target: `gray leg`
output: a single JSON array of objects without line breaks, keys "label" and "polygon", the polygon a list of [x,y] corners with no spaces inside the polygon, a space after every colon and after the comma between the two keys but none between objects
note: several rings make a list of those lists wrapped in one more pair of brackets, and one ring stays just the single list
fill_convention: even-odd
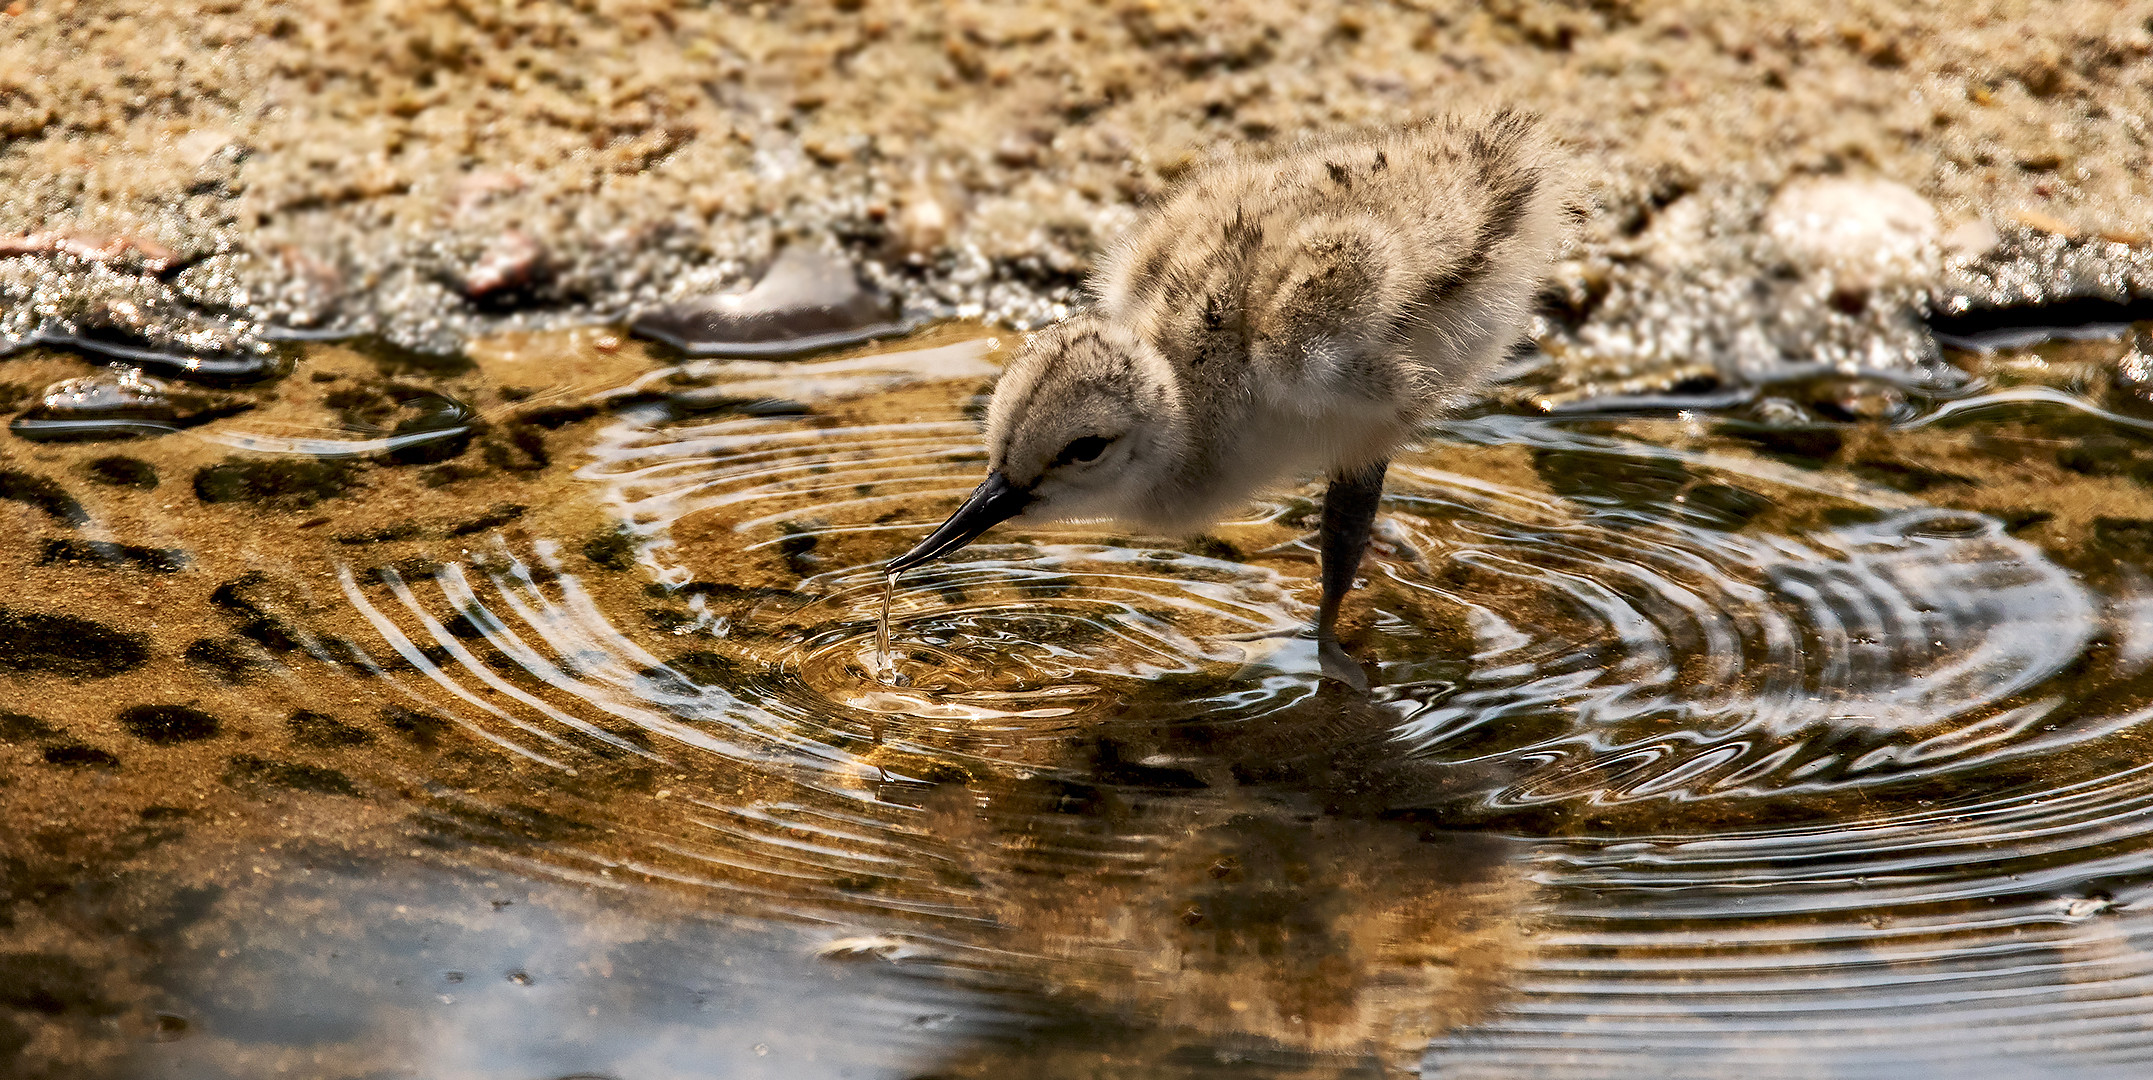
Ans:
[{"label": "gray leg", "polygon": [[1324,674],[1362,691],[1369,688],[1365,673],[1345,652],[1335,637],[1335,626],[1344,595],[1350,590],[1366,550],[1380,502],[1388,461],[1375,464],[1354,474],[1333,478],[1326,491],[1320,537],[1322,594],[1315,626]]}]

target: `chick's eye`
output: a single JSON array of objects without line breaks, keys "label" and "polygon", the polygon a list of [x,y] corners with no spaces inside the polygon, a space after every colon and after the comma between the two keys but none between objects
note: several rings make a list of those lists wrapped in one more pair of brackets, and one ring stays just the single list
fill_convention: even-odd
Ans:
[{"label": "chick's eye", "polygon": [[1072,462],[1081,463],[1093,461],[1099,457],[1110,443],[1110,439],[1099,436],[1085,436],[1072,441],[1058,454],[1058,462]]}]

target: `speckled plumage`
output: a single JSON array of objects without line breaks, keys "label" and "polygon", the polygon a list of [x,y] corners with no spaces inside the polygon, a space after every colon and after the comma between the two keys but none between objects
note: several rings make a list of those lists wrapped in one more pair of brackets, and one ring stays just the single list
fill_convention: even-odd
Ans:
[{"label": "speckled plumage", "polygon": [[1104,518],[1165,532],[1191,532],[1218,520],[1266,484],[1319,471],[1329,477],[1321,534],[1322,594],[1314,624],[1324,674],[1364,689],[1369,681],[1338,643],[1334,628],[1372,532],[1389,458],[1421,425],[1474,393],[1522,331],[1532,298],[1560,240],[1570,191],[1551,148],[1524,115],[1505,111],[1313,141],[1277,157],[1226,162],[1195,175],[1106,260],[1094,284],[1097,306],[1030,338],[998,384],[987,414],[990,475],[942,526],[888,566],[891,575],[954,551],[1000,521]]},{"label": "speckled plumage", "polygon": [[[1271,482],[1316,473],[1342,476],[1380,464],[1422,424],[1472,395],[1523,330],[1533,296],[1561,237],[1572,190],[1554,152],[1527,116],[1508,111],[1316,140],[1275,157],[1228,161],[1198,173],[1159,205],[1130,239],[1107,257],[1093,284],[1097,306],[1032,337],[999,384],[987,417],[990,466],[1032,494],[1028,519],[1109,518],[1173,533],[1201,529]],[[1091,461],[1070,455],[1087,436],[1107,440]]]}]

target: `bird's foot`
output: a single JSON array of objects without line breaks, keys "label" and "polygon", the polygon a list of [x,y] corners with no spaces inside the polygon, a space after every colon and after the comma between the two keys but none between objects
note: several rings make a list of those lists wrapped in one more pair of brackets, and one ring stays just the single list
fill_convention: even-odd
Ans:
[{"label": "bird's foot", "polygon": [[1321,672],[1324,677],[1341,683],[1356,692],[1366,694],[1371,690],[1371,683],[1364,668],[1347,653],[1335,637],[1325,635],[1318,638],[1318,659]]},{"label": "bird's foot", "polygon": [[[1366,693],[1371,690],[1371,682],[1365,669],[1348,654],[1336,638],[1317,634],[1303,626],[1221,637],[1214,640],[1244,644],[1275,643],[1246,650],[1235,680],[1245,681],[1280,672],[1307,672],[1312,665],[1319,677],[1340,683],[1357,692]],[[1315,655],[1311,658],[1307,652],[1312,644]]]}]

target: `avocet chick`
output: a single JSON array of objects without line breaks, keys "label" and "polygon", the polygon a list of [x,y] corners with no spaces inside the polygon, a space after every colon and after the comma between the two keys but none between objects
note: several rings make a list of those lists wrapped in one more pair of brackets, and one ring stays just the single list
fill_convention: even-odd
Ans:
[{"label": "avocet chick", "polygon": [[1398,129],[1316,140],[1274,158],[1231,161],[1200,172],[1166,200],[1104,264],[1090,284],[1097,305],[1029,338],[996,385],[987,416],[988,477],[941,527],[886,568],[892,575],[958,549],[998,522],[1108,519],[1175,535],[1200,530],[1280,480],[1319,473],[1329,477],[1321,531],[1322,593],[1315,628],[1326,673],[1359,686],[1366,678],[1335,641],[1335,623],[1369,540],[1389,458],[1425,424],[1472,396],[1520,335],[1564,228],[1571,192],[1558,157],[1528,116],[1504,110],[1482,118],[1435,118]]}]

